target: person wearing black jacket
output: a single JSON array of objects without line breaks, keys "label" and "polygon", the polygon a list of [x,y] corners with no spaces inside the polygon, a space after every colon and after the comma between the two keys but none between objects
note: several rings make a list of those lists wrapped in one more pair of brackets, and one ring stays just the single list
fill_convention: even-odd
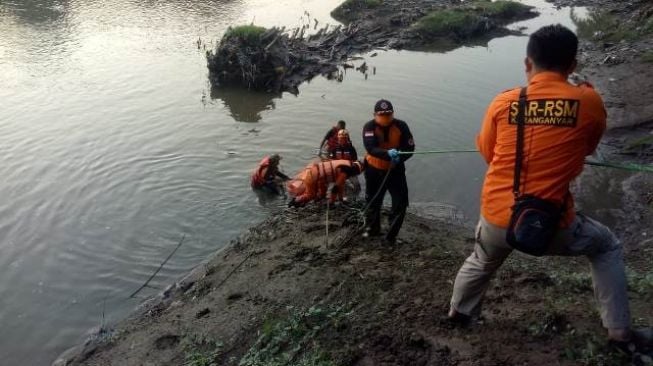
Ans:
[{"label": "person wearing black jacket", "polygon": [[365,158],[366,167],[365,171],[367,210],[367,220],[364,237],[380,235],[380,214],[386,190],[390,193],[392,200],[392,206],[389,218],[389,228],[385,238],[386,244],[394,244],[397,236],[403,223],[408,205],[408,190],[404,164],[413,154],[399,154],[399,152],[412,152],[416,149],[412,134],[406,122],[394,118],[394,111],[391,102],[381,99],[374,106],[374,119],[366,123],[363,129],[363,140],[367,154]]}]

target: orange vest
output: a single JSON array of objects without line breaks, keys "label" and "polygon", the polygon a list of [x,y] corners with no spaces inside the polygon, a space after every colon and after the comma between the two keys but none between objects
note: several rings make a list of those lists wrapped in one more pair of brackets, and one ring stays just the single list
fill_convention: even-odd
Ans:
[{"label": "orange vest", "polygon": [[[522,193],[530,194],[562,204],[568,197],[565,219],[561,226],[566,227],[575,219],[574,203],[569,191],[569,183],[582,172],[585,156],[592,154],[599,142],[606,127],[606,113],[600,96],[590,86],[574,86],[568,83],[562,75],[550,72],[534,75],[527,88],[526,120],[523,169],[521,178]],[[484,182],[481,200],[481,213],[488,222],[501,227],[507,227],[514,202],[513,189],[516,137],[517,129],[515,125],[520,87],[498,95],[489,107],[477,140],[479,150],[489,165]]]},{"label": "orange vest", "polygon": [[[401,132],[394,122],[386,128],[385,128],[377,124],[375,126],[375,130],[374,132],[376,137],[379,142],[379,147],[386,150],[393,149],[399,149],[401,144]],[[368,164],[374,168],[381,170],[388,170],[392,163],[388,160],[384,160],[368,154],[364,157]],[[387,137],[384,131],[387,131]]]},{"label": "orange vest", "polygon": [[262,159],[255,171],[252,173],[251,180],[251,186],[254,188],[259,188],[265,185],[267,172],[270,164],[270,158],[266,156],[266,157]]},{"label": "orange vest", "polygon": [[315,164],[313,164],[309,167],[307,167],[308,171],[306,178],[307,181],[312,181],[318,184],[325,184],[332,183],[336,181],[336,169],[342,166],[352,166],[352,162],[348,160],[331,160]]},{"label": "orange vest", "polygon": [[296,197],[304,194],[308,191],[309,195],[315,195],[317,192],[317,187],[336,182],[337,177],[336,172],[337,168],[344,166],[352,166],[352,162],[348,160],[331,160],[318,163],[311,163],[306,168],[287,183],[287,190],[291,195]]}]

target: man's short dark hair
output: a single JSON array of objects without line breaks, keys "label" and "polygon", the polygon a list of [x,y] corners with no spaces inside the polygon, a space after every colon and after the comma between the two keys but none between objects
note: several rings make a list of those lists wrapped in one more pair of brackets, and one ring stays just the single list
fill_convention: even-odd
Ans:
[{"label": "man's short dark hair", "polygon": [[545,70],[561,72],[568,72],[576,59],[578,47],[578,38],[571,30],[559,24],[542,27],[530,36],[527,48],[527,54],[538,68]]},{"label": "man's short dark hair", "polygon": [[337,122],[337,126],[338,126],[344,129],[346,126],[346,122],[344,120],[340,120]]}]

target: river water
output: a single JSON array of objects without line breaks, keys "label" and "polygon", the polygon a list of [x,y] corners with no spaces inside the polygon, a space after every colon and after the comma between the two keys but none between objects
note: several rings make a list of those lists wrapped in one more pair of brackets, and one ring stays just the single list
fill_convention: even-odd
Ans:
[{"label": "river water", "polygon": [[[284,156],[283,166],[288,174],[302,168],[333,121],[345,119],[360,152],[360,128],[370,116],[374,101],[384,96],[394,102],[398,117],[409,122],[419,149],[471,148],[486,105],[497,92],[523,83],[523,55],[527,38],[514,36],[492,40],[487,46],[465,47],[445,53],[387,51],[365,60],[377,73],[362,74],[351,70],[342,83],[318,78],[302,86],[298,96],[287,94],[277,97],[234,90],[212,92],[208,84],[203,45],[211,46],[229,25],[250,23],[296,27],[308,21],[307,13],[322,23],[337,24],[328,14],[340,0],[4,0],[0,2],[0,280],[0,364],[5,365],[47,365],[66,348],[84,339],[84,333],[104,320],[115,323],[141,302],[127,297],[144,282],[185,234],[185,243],[150,285],[160,289],[202,262],[241,232],[284,204],[278,201],[262,206],[249,188],[248,175],[263,155],[276,151]],[[416,206],[438,203],[454,206],[471,221],[477,215],[479,192],[485,166],[476,154],[416,156],[408,164],[410,196]],[[533,0],[543,14],[538,18],[513,25],[531,31],[544,24],[559,22],[571,26],[568,9],[555,9],[541,1]],[[140,295],[149,297],[158,291],[148,288]]]}]

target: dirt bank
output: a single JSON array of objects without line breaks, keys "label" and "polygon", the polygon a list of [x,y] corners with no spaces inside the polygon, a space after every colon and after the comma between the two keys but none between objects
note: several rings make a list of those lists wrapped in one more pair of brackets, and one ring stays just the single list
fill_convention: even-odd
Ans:
[{"label": "dirt bank", "polygon": [[[608,113],[608,130],[599,148],[600,159],[618,162],[633,162],[643,164],[653,164],[653,87],[653,32],[653,2],[642,0],[620,2],[597,0],[554,0],[555,4],[562,6],[590,6],[589,16],[578,19],[578,32],[581,39],[579,59],[580,68],[579,73],[593,84],[603,97]],[[615,228],[628,251],[639,252],[643,250],[650,250],[652,242],[650,238],[653,221],[653,177],[648,173],[635,174],[603,169],[587,169],[576,186],[581,197],[592,197],[603,191],[602,200],[584,200],[584,207]],[[650,262],[645,267],[650,270]]]},{"label": "dirt bank", "polygon": [[[457,2],[445,0],[348,0],[332,12],[332,16],[346,25],[334,28],[326,27],[308,36],[309,25],[289,31],[282,29],[264,29],[252,25],[232,28],[227,31],[215,51],[207,53],[209,78],[214,87],[239,85],[252,89],[272,92],[289,91],[295,93],[300,84],[320,74],[334,80],[342,77],[342,69],[350,66],[347,62],[352,56],[376,49],[414,49],[429,46],[433,49],[449,50],[468,43],[482,44],[494,37],[510,33],[504,26],[510,23],[536,16],[532,8],[517,2],[505,1],[492,2],[484,0]],[[316,20],[312,28],[317,29],[318,24]]]},{"label": "dirt bank", "polygon": [[[409,216],[396,247],[381,247],[379,239],[363,239],[353,233],[355,226],[342,226],[352,211],[341,208],[330,211],[329,243],[326,242],[325,211],[314,207],[298,211],[286,211],[257,226],[199,270],[194,277],[180,282],[161,299],[152,302],[70,360],[69,365],[465,365],[571,365],[580,363],[612,365],[623,360],[622,356],[608,352],[604,347],[598,317],[593,307],[591,282],[582,260],[536,259],[515,255],[499,274],[487,297],[484,321],[470,329],[453,329],[444,320],[454,275],[472,246],[472,231],[452,223]],[[651,320],[653,310],[648,304],[653,282],[633,274],[631,291],[635,318]]]}]

